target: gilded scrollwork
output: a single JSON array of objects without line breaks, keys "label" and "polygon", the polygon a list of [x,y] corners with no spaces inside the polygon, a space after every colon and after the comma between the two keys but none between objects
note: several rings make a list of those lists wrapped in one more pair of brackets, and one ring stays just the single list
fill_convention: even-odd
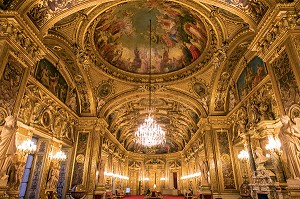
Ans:
[{"label": "gilded scrollwork", "polygon": [[273,99],[274,97],[274,92],[271,83],[267,82],[257,91],[250,96],[247,100],[243,102],[241,107],[237,110],[235,114],[235,118],[232,120],[233,124],[233,139],[238,139],[242,135],[246,133],[251,129],[256,128],[257,124],[262,121],[273,120],[278,117],[277,112],[278,106],[277,101]]},{"label": "gilded scrollwork", "polygon": [[32,124],[36,125],[48,131],[53,133],[53,136],[57,137],[57,138],[71,142],[74,142],[75,135],[74,129],[77,123],[77,118],[63,109],[61,105],[56,102],[52,99],[37,86],[31,83],[28,83],[26,88],[25,93],[21,102],[21,108],[20,106],[19,116],[20,120],[29,125]]},{"label": "gilded scrollwork", "polygon": [[6,36],[12,39],[17,44],[22,47],[24,51],[26,51],[28,56],[33,60],[37,61],[41,59],[44,54],[41,49],[36,42],[32,39],[28,37],[28,33],[21,29],[19,24],[18,23],[13,21],[14,20],[5,20],[1,19],[0,22],[0,31],[0,35],[2,36]]}]

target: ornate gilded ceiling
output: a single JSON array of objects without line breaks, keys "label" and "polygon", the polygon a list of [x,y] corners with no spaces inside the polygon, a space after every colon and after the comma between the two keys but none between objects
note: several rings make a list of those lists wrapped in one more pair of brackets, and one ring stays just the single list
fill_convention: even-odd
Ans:
[{"label": "ornate gilded ceiling", "polygon": [[[100,0],[54,0],[29,1],[18,6],[18,0],[1,6],[7,9],[21,9],[30,26],[47,47],[49,51],[45,58],[55,66],[65,79],[70,90],[77,92],[78,116],[95,116],[106,119],[108,126],[108,130],[126,150],[138,153],[169,153],[183,150],[193,136],[203,129],[197,125],[201,118],[205,118],[209,115],[224,114],[228,111],[228,90],[232,88],[234,71],[239,71],[241,60],[249,45],[260,22],[270,6],[275,0],[269,1],[259,0],[255,1],[241,0],[163,1],[158,0],[136,1],[114,0],[108,1]],[[149,104],[149,90],[153,97],[152,105],[154,109],[153,116],[167,133],[167,141],[165,145],[150,149],[143,148],[134,143],[133,134],[146,117]],[[151,74],[151,87],[149,87],[150,33],[150,18],[151,20]]]}]

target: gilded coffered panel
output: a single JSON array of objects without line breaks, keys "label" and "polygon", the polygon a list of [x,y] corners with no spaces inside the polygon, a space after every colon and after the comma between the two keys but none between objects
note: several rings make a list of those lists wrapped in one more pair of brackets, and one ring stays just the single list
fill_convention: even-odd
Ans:
[{"label": "gilded coffered panel", "polygon": [[110,111],[105,112],[109,126],[109,130],[120,142],[127,150],[142,153],[161,153],[174,152],[178,150],[182,150],[197,130],[197,124],[199,120],[200,114],[199,110],[193,108],[174,99],[162,98],[157,95],[152,101],[153,110],[152,115],[167,133],[167,143],[165,146],[157,147],[154,151],[140,146],[136,145],[134,141],[134,133],[137,129],[138,125],[141,124],[148,114],[147,108],[149,105],[149,100],[147,97],[138,99],[128,97],[128,101],[116,106],[117,103],[112,106],[106,108]]}]

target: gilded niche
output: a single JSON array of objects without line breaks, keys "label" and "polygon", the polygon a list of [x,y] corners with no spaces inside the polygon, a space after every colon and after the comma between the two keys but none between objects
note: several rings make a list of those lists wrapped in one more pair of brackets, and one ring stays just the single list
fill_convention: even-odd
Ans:
[{"label": "gilded niche", "polygon": [[169,1],[137,1],[119,5],[108,10],[99,15],[97,24],[94,31],[94,43],[98,52],[104,60],[122,70],[140,74],[149,73],[150,39],[149,27],[151,22],[151,41],[152,73],[160,74],[167,73],[181,69],[197,60],[202,54],[207,44],[208,38],[206,27],[203,23],[199,14],[192,10],[182,6],[177,3]]}]

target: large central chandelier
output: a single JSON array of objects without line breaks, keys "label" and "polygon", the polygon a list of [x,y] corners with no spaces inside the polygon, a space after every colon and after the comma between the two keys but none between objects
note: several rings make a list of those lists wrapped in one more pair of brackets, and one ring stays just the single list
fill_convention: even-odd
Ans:
[{"label": "large central chandelier", "polygon": [[150,39],[149,60],[149,89],[149,114],[147,118],[145,120],[143,124],[141,124],[137,131],[135,133],[135,139],[136,143],[140,144],[147,147],[152,147],[157,145],[166,143],[165,133],[162,129],[151,116],[151,66],[151,31],[151,19],[150,21]]}]

